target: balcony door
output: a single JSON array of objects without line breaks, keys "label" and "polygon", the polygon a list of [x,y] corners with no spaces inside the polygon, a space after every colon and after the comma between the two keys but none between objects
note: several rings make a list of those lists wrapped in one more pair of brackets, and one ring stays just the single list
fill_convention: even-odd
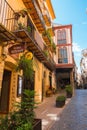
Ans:
[{"label": "balcony door", "polygon": [[0,112],[5,113],[9,112],[8,111],[9,97],[10,86],[11,76],[11,71],[5,70],[4,71],[3,78],[1,91],[0,102]]}]

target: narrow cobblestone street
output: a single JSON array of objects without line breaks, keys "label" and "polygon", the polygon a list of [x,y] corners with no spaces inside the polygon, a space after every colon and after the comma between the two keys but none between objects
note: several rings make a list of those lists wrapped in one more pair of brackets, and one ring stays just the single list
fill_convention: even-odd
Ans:
[{"label": "narrow cobblestone street", "polygon": [[66,100],[66,105],[65,106],[61,108],[57,108],[55,105],[55,102],[57,95],[66,94],[63,92],[61,92],[57,94],[52,96],[53,97],[49,97],[45,99],[44,99],[43,103],[42,103],[35,109],[36,117],[42,119],[42,130],[50,130],[51,126],[52,127],[56,120],[59,120],[59,116],[62,112],[63,110],[69,102],[71,100],[69,99]]},{"label": "narrow cobblestone street", "polygon": [[75,95],[67,105],[64,110],[61,114],[59,120],[56,121],[53,125],[50,130],[87,130],[87,90],[76,90]]},{"label": "narrow cobblestone street", "polygon": [[46,98],[44,102],[41,104],[39,106],[35,111],[36,113],[36,117],[41,118],[42,120],[42,130],[87,130],[87,90],[85,89],[86,90],[80,89],[82,90],[77,90],[76,89],[75,94],[71,99],[67,99],[66,101],[66,105],[62,108],[56,108],[55,105],[55,99],[57,95],[55,95],[49,98]]}]

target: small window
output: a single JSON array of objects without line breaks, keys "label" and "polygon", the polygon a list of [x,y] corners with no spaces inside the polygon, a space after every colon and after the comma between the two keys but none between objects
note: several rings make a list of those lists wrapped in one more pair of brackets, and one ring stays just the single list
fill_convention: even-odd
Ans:
[{"label": "small window", "polygon": [[18,97],[21,96],[22,92],[22,87],[23,81],[22,76],[18,76],[18,80],[17,89],[17,95]]}]

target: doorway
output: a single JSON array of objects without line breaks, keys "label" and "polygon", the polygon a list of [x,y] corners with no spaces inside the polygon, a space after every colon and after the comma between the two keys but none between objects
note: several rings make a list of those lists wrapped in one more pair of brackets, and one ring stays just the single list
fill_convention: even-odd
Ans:
[{"label": "doorway", "polygon": [[4,70],[3,78],[1,91],[0,102],[0,112],[7,113],[8,112],[9,104],[8,106],[9,102],[9,95],[10,87],[11,75],[11,71],[7,70]]}]

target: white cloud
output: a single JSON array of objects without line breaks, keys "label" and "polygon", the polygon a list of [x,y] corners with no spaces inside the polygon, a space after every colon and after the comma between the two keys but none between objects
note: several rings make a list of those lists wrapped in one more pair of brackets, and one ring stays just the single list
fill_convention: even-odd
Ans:
[{"label": "white cloud", "polygon": [[83,25],[86,25],[87,23],[87,22],[82,22]]},{"label": "white cloud", "polygon": [[80,46],[76,43],[73,43],[73,52],[80,52],[81,54],[81,50],[82,50]]}]

